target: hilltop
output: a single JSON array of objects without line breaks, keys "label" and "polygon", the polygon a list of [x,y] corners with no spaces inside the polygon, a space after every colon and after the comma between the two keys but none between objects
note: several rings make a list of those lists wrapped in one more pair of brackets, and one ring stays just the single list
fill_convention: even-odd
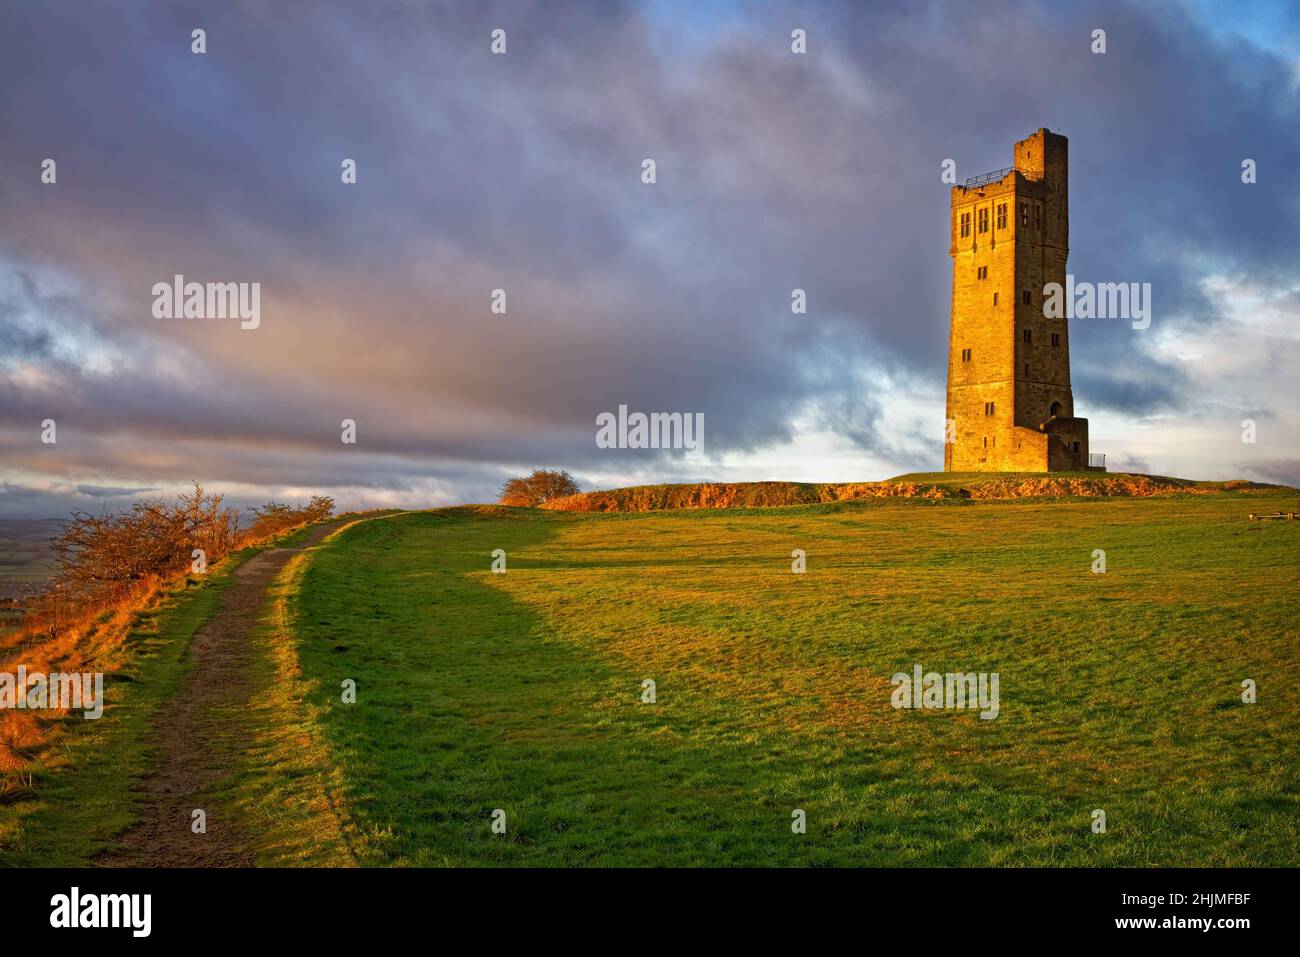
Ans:
[{"label": "hilltop", "polygon": [[552,510],[580,512],[640,512],[676,509],[775,507],[886,498],[1001,500],[1031,498],[1141,497],[1286,491],[1287,487],[1239,480],[1211,482],[1129,473],[1066,472],[1046,473],[980,472],[909,473],[879,482],[853,483],[808,483],[788,482],[710,483],[651,485],[587,492],[552,500],[541,507]]}]

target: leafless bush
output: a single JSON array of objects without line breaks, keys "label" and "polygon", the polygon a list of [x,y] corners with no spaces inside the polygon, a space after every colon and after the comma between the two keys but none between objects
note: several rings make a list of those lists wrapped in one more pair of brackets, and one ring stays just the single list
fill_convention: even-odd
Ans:
[{"label": "leafless bush", "polygon": [[314,496],[307,505],[296,508],[273,501],[263,506],[249,508],[255,517],[245,533],[245,543],[250,544],[260,542],[292,529],[324,520],[333,514],[335,506],[333,498],[326,496]]},{"label": "leafless bush", "polygon": [[551,500],[578,494],[581,488],[567,471],[538,469],[526,477],[511,478],[503,485],[500,498],[500,504],[515,506],[536,506]]},{"label": "leafless bush", "polygon": [[195,482],[193,491],[172,501],[156,500],[137,502],[128,511],[97,516],[78,510],[51,544],[61,570],[45,593],[33,603],[22,631],[51,638],[78,630],[91,616],[111,608],[136,607],[148,601],[160,585],[183,576],[191,570],[195,549],[201,549],[207,566],[217,562],[236,549],[264,542],[288,531],[326,519],[335,511],[333,498],[316,495],[306,506],[294,507],[274,502],[253,510],[255,518],[248,528],[241,531],[238,512],[223,504],[223,496],[207,493]]},{"label": "leafless bush", "polygon": [[[157,602],[167,586],[191,572],[194,549],[202,549],[208,566],[239,548],[257,544],[298,527],[328,518],[335,508],[332,498],[318,496],[299,509],[274,503],[253,511],[257,516],[249,529],[240,532],[238,512],[224,505],[222,496],[206,494],[196,482],[193,492],[171,501],[140,501],[124,512],[97,516],[77,511],[52,543],[61,570],[48,589],[32,602],[19,630],[0,638],[0,666],[19,660],[35,671],[114,671],[130,658],[129,638],[138,612]],[[0,710],[0,799],[23,783],[20,775],[4,774],[27,766],[57,731],[38,711]]]},{"label": "leafless bush", "polygon": [[126,512],[96,516],[79,510],[51,543],[61,570],[53,585],[67,599],[93,604],[114,601],[147,580],[166,579],[183,573],[190,565],[194,549],[202,549],[207,562],[215,562],[237,546],[239,534],[237,512],[223,505],[223,496],[207,494],[197,482],[192,493],[180,496],[173,502],[158,500],[137,502]]}]

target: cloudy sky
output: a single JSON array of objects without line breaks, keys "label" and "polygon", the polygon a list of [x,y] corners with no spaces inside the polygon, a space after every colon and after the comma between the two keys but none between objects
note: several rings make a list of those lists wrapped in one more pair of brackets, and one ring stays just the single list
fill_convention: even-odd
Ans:
[{"label": "cloudy sky", "polygon": [[[241,503],[332,493],[347,507],[491,501],[504,478],[538,465],[569,468],[586,487],[700,479],[868,480],[941,467],[951,268],[943,160],[954,159],[959,179],[1011,165],[1011,143],[1044,126],[1070,137],[1071,271],[1079,280],[1151,282],[1154,320],[1143,332],[1122,321],[1075,320],[1071,334],[1075,402],[1111,467],[1191,477],[1300,481],[1300,7],[1227,3],[679,3],[669,2],[9,3],[0,12],[0,488],[0,516],[62,516],[73,508],[113,508],[199,480]],[[596,448],[595,416],[618,408],[704,413],[706,455]],[[178,274],[195,281],[260,282],[262,323],[154,318],[152,287]],[[791,314],[791,289],[807,290],[808,314]],[[340,442],[342,419],[357,421],[357,443]],[[1257,161],[1258,183],[1240,182],[1244,158]],[[507,314],[490,312],[495,288],[507,290]],[[794,28],[807,31],[807,53],[790,52]],[[506,30],[506,54],[491,52],[492,29]],[[340,182],[344,159],[357,161],[357,183]],[[191,53],[193,29],[206,30],[206,54]],[[643,159],[655,159],[657,183],[641,183]],[[1256,420],[1256,443],[1242,443],[1242,419]],[[41,442],[43,420],[57,422],[57,442]],[[41,182],[44,159],[56,160],[56,183]],[[1106,30],[1106,53],[1091,52],[1095,28]]]}]

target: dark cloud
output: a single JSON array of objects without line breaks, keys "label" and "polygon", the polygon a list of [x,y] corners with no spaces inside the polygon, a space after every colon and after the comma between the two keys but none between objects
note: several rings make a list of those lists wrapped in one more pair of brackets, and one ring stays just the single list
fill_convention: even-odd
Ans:
[{"label": "dark cloud", "polygon": [[17,358],[28,359],[49,358],[52,350],[52,339],[46,331],[25,329],[9,322],[3,304],[0,304],[0,354],[10,359]]},{"label": "dark cloud", "polygon": [[[1148,416],[1178,409],[1186,404],[1188,384],[1178,368],[1150,359],[1126,354],[1109,365],[1100,365],[1092,361],[1074,362],[1072,380],[1077,404],[1086,404],[1088,409],[1135,413]],[[1072,344],[1072,353],[1080,351]]]},{"label": "dark cloud", "polygon": [[[942,160],[955,159],[962,177],[1010,164],[1012,142],[1045,125],[1071,136],[1071,271],[1083,280],[1152,282],[1156,318],[1145,334],[1116,323],[1072,327],[1077,409],[1147,416],[1182,407],[1199,387],[1146,345],[1175,321],[1209,327],[1222,317],[1200,283],[1211,270],[1267,286],[1295,280],[1297,197],[1285,173],[1300,164],[1295,65],[1264,49],[1213,36],[1179,4],[738,4],[706,18],[693,5],[320,3],[300,10],[180,2],[105,6],[11,3],[0,39],[0,115],[0,204],[6,211],[0,266],[12,276],[0,301],[0,444],[6,467],[95,480],[184,481],[190,475],[280,489],[317,483],[416,494],[431,481],[466,497],[487,495],[520,464],[549,462],[592,473],[647,467],[647,457],[596,450],[594,416],[618,408],[704,412],[710,451],[750,452],[790,439],[799,418],[895,463],[928,440],[881,430],[899,377],[932,382],[941,405],[951,281]],[[173,276],[263,283],[263,327],[152,319],[150,287]],[[43,417],[60,421],[58,453],[34,444]],[[362,440],[348,451],[337,442],[341,418],[356,418]],[[496,25],[508,29],[509,54],[492,57],[487,36]],[[789,54],[791,24],[808,29],[809,54]],[[1108,53],[1092,55],[1088,36],[1097,24],[1108,29]],[[809,315],[790,315],[790,289],[808,290]],[[491,289],[508,290],[508,316],[487,312]],[[1240,184],[1242,158],[1259,162],[1260,184]],[[44,157],[58,159],[58,185],[38,182]],[[193,26],[207,29],[208,54],[188,52]],[[358,161],[358,184],[338,182],[343,157]],[[657,160],[658,184],[639,183],[643,158]],[[664,475],[685,467],[664,455]]]},{"label": "dark cloud", "polygon": [[87,484],[80,484],[75,486],[77,493],[84,495],[99,498],[137,497],[158,491],[157,487],[106,486]]},{"label": "dark cloud", "polygon": [[1292,458],[1236,463],[1242,474],[1263,482],[1287,485],[1300,488],[1300,458]]}]

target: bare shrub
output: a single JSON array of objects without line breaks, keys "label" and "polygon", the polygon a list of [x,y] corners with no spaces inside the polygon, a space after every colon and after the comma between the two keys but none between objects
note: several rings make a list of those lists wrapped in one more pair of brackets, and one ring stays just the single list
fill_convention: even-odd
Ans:
[{"label": "bare shrub", "polygon": [[[296,508],[273,502],[254,510],[255,518],[248,529],[240,531],[239,514],[196,482],[192,491],[171,501],[153,500],[138,502],[123,513],[98,515],[77,511],[51,543],[61,570],[44,593],[33,602],[19,630],[0,641],[0,667],[19,660],[31,670],[114,671],[131,657],[126,637],[134,626],[136,613],[158,601],[166,587],[190,574],[194,549],[202,549],[209,567],[234,551],[332,516],[335,504],[332,498],[316,495],[307,505]],[[0,712],[0,773],[25,768],[47,744],[55,726],[42,712],[7,710]],[[0,798],[24,784],[22,775],[0,774]]]},{"label": "bare shrub", "polygon": [[20,637],[50,639],[87,629],[91,618],[104,612],[143,607],[162,585],[185,576],[191,570],[195,549],[202,551],[205,564],[212,565],[239,548],[264,542],[288,531],[329,518],[334,510],[334,499],[317,495],[307,505],[296,508],[273,502],[254,510],[256,517],[249,528],[241,531],[238,512],[223,504],[224,496],[206,493],[197,482],[191,492],[178,496],[174,501],[150,500],[135,503],[125,512],[97,515],[78,510],[51,543],[60,570],[46,591],[33,602],[20,631]]},{"label": "bare shrub", "polygon": [[136,502],[127,512],[97,516],[78,510],[51,544],[61,571],[53,583],[62,598],[83,604],[104,604],[118,599],[145,581],[172,578],[184,572],[190,565],[194,549],[202,549],[208,562],[216,562],[236,546],[239,537],[237,512],[223,505],[223,496],[207,494],[197,482],[191,493],[179,496],[174,502],[155,500]]},{"label": "bare shrub", "polygon": [[291,530],[324,520],[333,514],[335,506],[333,498],[326,496],[314,496],[307,505],[296,508],[273,501],[259,507],[249,507],[255,518],[245,532],[241,544],[246,545],[257,544]]},{"label": "bare shrub", "polygon": [[532,507],[557,499],[579,494],[580,489],[577,483],[567,471],[538,469],[526,477],[510,479],[503,485],[499,501],[503,505]]}]

